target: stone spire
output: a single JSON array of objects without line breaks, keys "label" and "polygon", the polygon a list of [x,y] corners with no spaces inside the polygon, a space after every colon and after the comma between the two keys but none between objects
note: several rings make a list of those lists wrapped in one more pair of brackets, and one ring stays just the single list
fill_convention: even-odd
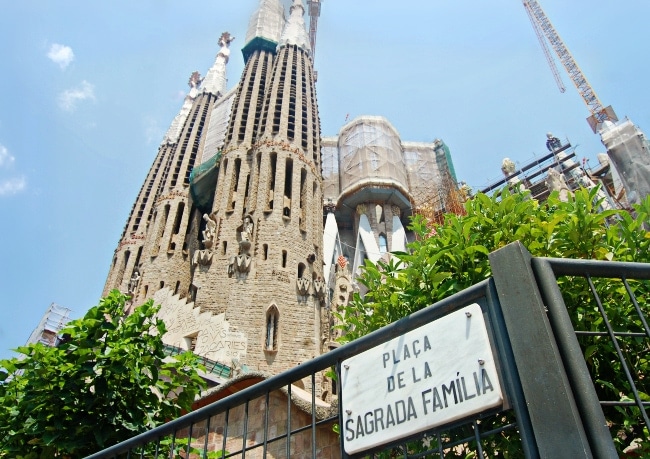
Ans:
[{"label": "stone spire", "polygon": [[191,110],[194,100],[199,93],[198,88],[201,83],[201,76],[199,72],[195,71],[191,75],[188,82],[190,89],[189,93],[185,97],[183,105],[181,109],[172,122],[166,134],[163,139],[162,144],[173,144],[177,142],[184,124]]},{"label": "stone spire", "polygon": [[304,50],[311,55],[311,51],[310,42],[304,19],[305,9],[301,0],[295,0],[290,8],[290,16],[280,38],[278,48],[289,45],[295,45]]},{"label": "stone spire", "polygon": [[218,93],[225,94],[227,81],[226,74],[226,65],[229,59],[230,53],[229,45],[235,38],[225,31],[221,36],[219,40],[220,49],[213,65],[209,70],[203,82],[202,88],[204,92],[208,92],[217,95]]}]

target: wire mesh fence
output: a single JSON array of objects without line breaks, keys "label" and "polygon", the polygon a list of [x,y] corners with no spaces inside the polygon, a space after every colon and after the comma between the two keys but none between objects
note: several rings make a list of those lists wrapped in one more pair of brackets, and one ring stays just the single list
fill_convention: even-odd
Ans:
[{"label": "wire mesh fence", "polygon": [[[599,405],[604,414],[611,437],[620,454],[634,454],[644,456],[650,453],[649,433],[650,423],[648,412],[650,408],[650,328],[647,323],[650,312],[650,265],[637,263],[604,262],[561,259],[536,259],[533,264],[540,275],[540,286],[548,301],[549,314],[557,334],[566,333],[558,322],[565,310],[580,349],[580,356],[586,364],[589,378],[596,390]],[[566,362],[570,377],[575,380],[579,377],[573,363],[577,356],[571,354],[570,348],[560,341],[560,349]],[[562,296],[553,295],[553,290],[559,290]]]}]

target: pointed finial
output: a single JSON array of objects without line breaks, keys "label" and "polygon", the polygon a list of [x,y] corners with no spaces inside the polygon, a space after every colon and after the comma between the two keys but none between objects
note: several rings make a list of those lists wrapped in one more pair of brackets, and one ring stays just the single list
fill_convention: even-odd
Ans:
[{"label": "pointed finial", "polygon": [[290,8],[290,12],[291,14],[296,7],[302,8],[302,13],[300,14],[304,15],[305,9],[303,5],[302,0],[294,0],[292,5]]},{"label": "pointed finial", "polygon": [[302,0],[293,0],[293,3],[290,8],[290,15],[279,42],[278,48],[288,45],[295,45],[301,48],[311,55],[311,49],[309,37],[306,28],[304,19],[305,9]]},{"label": "pointed finial", "polygon": [[234,41],[235,37],[233,36],[228,32],[223,32],[218,42],[218,44],[222,47],[220,51],[225,51],[223,50],[228,49],[229,51],[229,46],[232,41]]},{"label": "pointed finial", "polygon": [[188,86],[191,88],[197,88],[201,83],[202,79],[200,74],[198,71],[194,71],[191,75],[188,82]]},{"label": "pointed finial", "polygon": [[221,47],[218,53],[214,64],[209,70],[203,82],[203,91],[212,93],[213,94],[224,94],[226,90],[226,85],[227,81],[226,76],[226,65],[229,60],[230,51],[229,46],[235,37],[231,36],[229,32],[224,32],[220,37],[218,43]]}]

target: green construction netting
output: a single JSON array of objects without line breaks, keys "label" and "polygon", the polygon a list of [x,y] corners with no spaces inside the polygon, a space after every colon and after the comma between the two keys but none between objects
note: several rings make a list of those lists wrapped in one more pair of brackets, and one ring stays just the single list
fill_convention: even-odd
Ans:
[{"label": "green construction netting", "polygon": [[220,151],[207,161],[193,168],[190,174],[190,193],[196,207],[202,212],[207,213],[211,212],[216,187],[221,156],[221,151]]}]

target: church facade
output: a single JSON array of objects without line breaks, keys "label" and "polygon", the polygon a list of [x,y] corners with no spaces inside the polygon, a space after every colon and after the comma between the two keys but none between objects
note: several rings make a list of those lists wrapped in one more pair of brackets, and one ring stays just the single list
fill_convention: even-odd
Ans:
[{"label": "church facade", "polygon": [[[302,0],[295,0],[287,14],[279,0],[262,0],[251,19],[243,49],[245,66],[237,86],[226,89],[226,70],[232,37],[224,32],[215,62],[203,79],[196,71],[189,79],[190,90],[178,115],[172,122],[134,204],[111,263],[104,294],[115,288],[132,295],[132,306],[150,299],[161,305],[160,315],[169,330],[163,339],[169,345],[190,351],[231,368],[231,376],[248,372],[273,375],[312,359],[336,345],[331,311],[346,304],[357,287],[354,280],[365,260],[389,259],[391,251],[404,251],[409,238],[408,220],[416,206],[425,204],[442,213],[446,208],[446,195],[427,200],[434,183],[457,186],[448,148],[440,139],[430,143],[403,142],[394,127],[383,117],[369,116],[357,118],[343,126],[337,136],[323,137],[321,133],[312,56]],[[318,395],[331,394],[330,382],[322,375],[315,380]],[[311,381],[296,383],[309,390]]]}]

